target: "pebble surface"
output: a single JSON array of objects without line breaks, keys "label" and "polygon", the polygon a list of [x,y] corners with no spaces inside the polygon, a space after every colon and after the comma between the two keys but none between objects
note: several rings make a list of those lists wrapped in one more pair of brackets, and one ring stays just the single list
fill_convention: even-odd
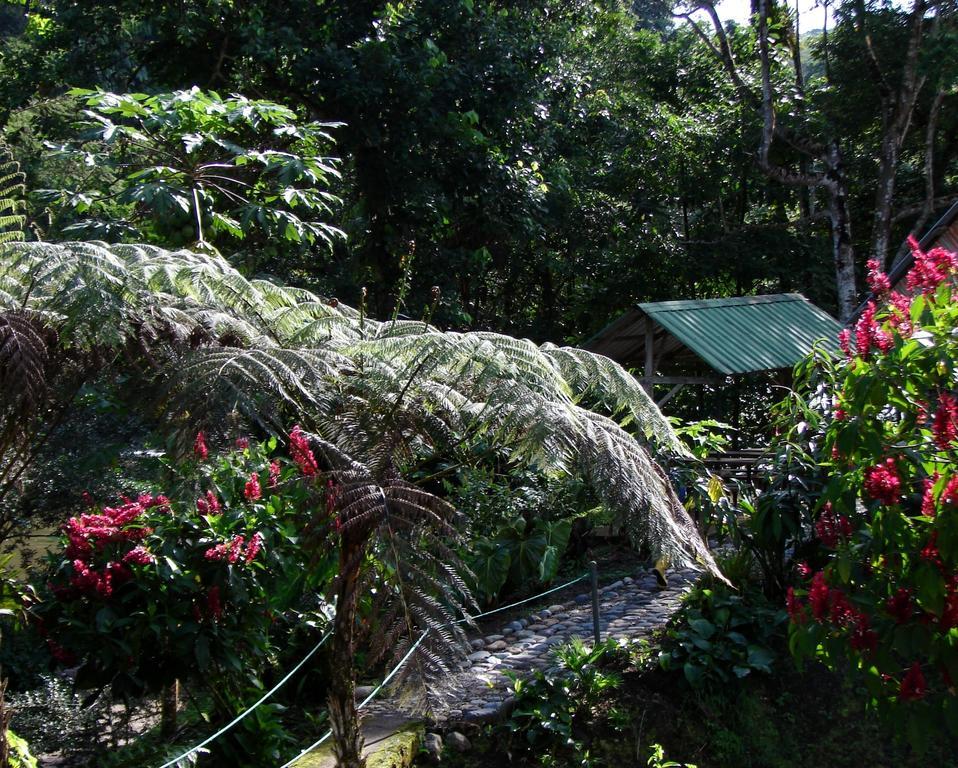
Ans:
[{"label": "pebble surface", "polygon": [[[462,670],[452,678],[450,688],[459,692],[456,698],[431,714],[436,723],[491,721],[502,715],[511,705],[512,682],[509,673],[520,677],[555,666],[552,648],[577,637],[589,643],[593,636],[591,594],[576,595],[568,603],[552,605],[528,616],[505,624],[495,633],[470,639],[472,649]],[[600,632],[603,639],[610,637],[623,641],[637,640],[664,626],[679,607],[681,599],[700,574],[693,570],[677,570],[669,572],[669,586],[664,589],[658,587],[653,573],[645,573],[617,581],[600,589]],[[399,702],[386,699],[374,703],[367,713],[374,718],[376,713],[401,710]]]}]

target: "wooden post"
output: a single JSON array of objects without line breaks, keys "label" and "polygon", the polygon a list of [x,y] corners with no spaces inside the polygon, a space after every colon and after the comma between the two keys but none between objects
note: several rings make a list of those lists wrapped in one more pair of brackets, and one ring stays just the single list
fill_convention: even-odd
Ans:
[{"label": "wooden post", "polygon": [[645,376],[643,384],[650,397],[652,397],[654,388],[652,381],[654,374],[654,322],[651,316],[647,315],[645,329]]},{"label": "wooden post", "polygon": [[599,603],[598,580],[598,574],[597,563],[593,559],[590,563],[592,604],[594,639],[595,646],[598,647],[601,641],[599,621]]}]

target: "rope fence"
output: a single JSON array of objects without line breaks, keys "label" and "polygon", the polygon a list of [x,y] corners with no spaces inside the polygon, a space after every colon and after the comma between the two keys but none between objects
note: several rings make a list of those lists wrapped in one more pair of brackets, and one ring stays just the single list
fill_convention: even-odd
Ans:
[{"label": "rope fence", "polygon": [[[234,727],[266,701],[291,679],[324,644],[332,634],[331,630],[322,636],[315,646],[275,685],[253,704],[224,726],[201,742],[158,767],[169,768],[180,765],[182,761],[194,755],[206,746]],[[451,626],[466,623],[538,600],[546,596],[565,589],[590,577],[591,572],[587,572],[563,584],[532,596],[473,616],[468,616],[443,626]],[[356,710],[361,710],[378,695],[400,670],[431,632],[426,629],[397,664],[358,706]],[[280,767],[289,768],[302,758],[319,747],[331,737],[333,731],[329,730],[319,739]]]},{"label": "rope fence", "polygon": [[307,655],[298,663],[271,689],[252,705],[219,730],[200,743],[173,759],[163,764],[158,768],[170,768],[192,755],[228,731],[250,714],[268,699],[286,683],[322,646],[331,635],[331,630],[321,637],[319,641]]}]

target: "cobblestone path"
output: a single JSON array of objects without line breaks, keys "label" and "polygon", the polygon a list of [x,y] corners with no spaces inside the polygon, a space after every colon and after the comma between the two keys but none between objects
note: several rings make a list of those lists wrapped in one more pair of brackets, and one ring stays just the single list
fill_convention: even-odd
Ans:
[{"label": "cobblestone path", "polygon": [[[545,670],[556,664],[551,649],[578,637],[590,643],[593,636],[591,593],[583,592],[570,601],[537,610],[526,617],[503,624],[495,633],[471,639],[472,651],[460,672],[450,680],[450,689],[459,692],[445,707],[432,713],[438,723],[493,720],[509,705],[512,682],[505,673],[510,672],[522,676],[536,669]],[[654,574],[648,573],[622,579],[600,589],[600,629],[602,639],[637,640],[664,626],[679,606],[681,597],[700,574],[692,570],[669,571],[669,587],[662,589],[657,585]],[[397,704],[388,699],[375,703],[369,710],[370,719],[387,712],[397,712]]]}]

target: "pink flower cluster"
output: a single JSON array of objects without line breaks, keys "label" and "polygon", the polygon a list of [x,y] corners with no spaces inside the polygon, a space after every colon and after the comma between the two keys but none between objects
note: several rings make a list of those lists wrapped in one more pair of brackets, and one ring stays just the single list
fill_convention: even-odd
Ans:
[{"label": "pink flower cluster", "polygon": [[212,491],[207,490],[204,497],[197,499],[196,506],[201,515],[217,515],[221,513],[221,505],[216,495]]},{"label": "pink flower cluster", "polygon": [[92,597],[107,599],[112,596],[114,586],[129,580],[132,575],[130,571],[122,562],[109,561],[101,572],[81,559],[75,559],[72,564],[74,574],[71,579],[70,584],[78,593]]},{"label": "pink flower cluster", "polygon": [[924,698],[927,694],[928,690],[926,681],[919,662],[915,660],[906,672],[901,681],[899,691],[899,696],[902,701],[915,701]]},{"label": "pink flower cluster", "polygon": [[877,296],[881,297],[887,295],[891,290],[891,284],[887,275],[883,272],[877,259],[872,259],[867,261],[867,282],[870,290]]},{"label": "pink flower cluster", "polygon": [[936,471],[932,477],[925,479],[923,483],[923,493],[921,511],[925,517],[937,517],[939,504],[949,507],[958,507],[958,474],[954,475],[949,479],[941,493],[939,499],[935,497],[934,489],[940,479],[940,474]]},{"label": "pink flower cluster", "polygon": [[[851,646],[860,653],[873,652],[877,647],[878,635],[872,628],[868,615],[856,609],[851,603],[845,593],[838,589],[829,587],[823,572],[819,571],[813,575],[808,595],[808,605],[814,620],[822,623],[829,622],[836,627],[850,630],[849,639]],[[787,609],[792,622],[798,624],[804,623],[807,619],[804,606],[794,593],[794,589],[790,588],[787,594]]]},{"label": "pink flower cluster", "polygon": [[146,510],[155,507],[168,507],[169,501],[163,496],[154,497],[144,493],[135,501],[124,498],[124,503],[118,507],[104,507],[100,514],[90,513],[70,518],[62,528],[69,541],[65,554],[69,558],[85,558],[96,552],[100,552],[107,544],[140,541],[152,532],[151,528],[134,524]]},{"label": "pink flower cluster", "polygon": [[243,535],[235,535],[230,542],[221,542],[206,550],[204,557],[208,560],[215,561],[228,561],[231,565],[242,561],[248,564],[254,560],[263,547],[263,537],[258,531],[251,538],[247,544]]},{"label": "pink flower cluster", "polygon": [[888,352],[894,344],[893,337],[876,322],[877,305],[871,300],[864,309],[855,326],[855,341],[858,354],[866,359],[874,348],[882,353]]},{"label": "pink flower cluster", "polygon": [[891,505],[897,503],[901,495],[901,480],[898,474],[896,461],[891,457],[882,462],[865,470],[864,483],[864,489],[867,495],[885,505]]},{"label": "pink flower cluster", "polygon": [[831,503],[827,503],[822,513],[815,524],[816,535],[825,547],[834,549],[840,541],[849,539],[852,534],[852,527],[847,516],[834,514]]},{"label": "pink flower cluster", "polygon": [[931,430],[935,444],[942,450],[949,450],[958,439],[958,400],[948,392],[942,392],[939,397],[938,407],[933,418]]},{"label": "pink flower cluster", "polygon": [[[169,500],[161,495],[141,494],[136,501],[124,497],[122,506],[104,507],[99,514],[90,513],[70,518],[62,529],[69,540],[64,554],[71,562],[73,575],[69,581],[73,591],[60,588],[57,596],[68,600],[77,594],[106,599],[112,596],[114,587],[133,577],[128,565],[144,566],[155,562],[155,557],[139,543],[152,532],[152,528],[137,523],[142,515],[149,509],[169,511]],[[91,558],[102,552],[107,545],[136,544],[118,559],[109,559],[101,569],[91,562]]]},{"label": "pink flower cluster", "polygon": [[303,475],[310,477],[316,474],[318,470],[318,466],[314,455],[312,451],[309,447],[308,441],[300,426],[295,424],[289,436],[290,442],[290,453],[293,460],[299,467]]},{"label": "pink flower cluster", "polygon": [[906,277],[906,283],[909,290],[914,291],[919,291],[926,294],[934,292],[940,284],[958,271],[958,256],[941,248],[935,248],[927,253],[922,252],[919,243],[911,236],[909,242],[914,258],[914,265]]},{"label": "pink flower cluster", "polygon": [[244,497],[249,501],[254,501],[260,499],[262,494],[258,472],[252,472],[244,487]]},{"label": "pink flower cluster", "polygon": [[200,461],[205,461],[208,456],[208,448],[206,444],[205,434],[204,431],[200,430],[195,437],[193,448],[195,457]]}]

